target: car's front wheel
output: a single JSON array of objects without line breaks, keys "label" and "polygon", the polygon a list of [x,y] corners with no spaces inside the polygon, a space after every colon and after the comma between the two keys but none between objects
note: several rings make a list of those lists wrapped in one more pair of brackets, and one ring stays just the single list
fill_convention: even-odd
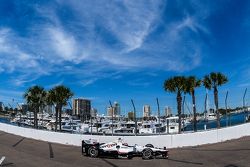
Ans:
[{"label": "car's front wheel", "polygon": [[162,157],[168,159],[168,153],[164,153],[163,155],[162,153]]},{"label": "car's front wheel", "polygon": [[143,150],[142,153],[142,159],[143,159],[147,160],[152,158],[153,156],[153,151],[151,149],[147,148]]},{"label": "car's front wheel", "polygon": [[98,149],[95,147],[93,146],[89,148],[88,153],[90,157],[96,158],[98,155]]}]

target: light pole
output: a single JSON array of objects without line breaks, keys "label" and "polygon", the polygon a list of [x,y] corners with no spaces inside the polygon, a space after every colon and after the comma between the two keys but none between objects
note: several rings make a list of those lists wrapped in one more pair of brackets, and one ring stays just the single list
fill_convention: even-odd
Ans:
[{"label": "light pole", "polygon": [[245,110],[245,97],[247,92],[247,88],[246,88],[244,93],[243,100],[243,108],[244,112],[243,110],[245,117],[245,123],[247,120],[247,114],[246,116],[247,112]]},{"label": "light pole", "polygon": [[185,94],[183,98],[183,103],[182,107],[183,113],[182,118],[183,116],[182,121],[183,131],[184,133],[184,120],[185,116],[184,118],[184,113],[185,109],[184,111],[185,98]]},{"label": "light pole", "polygon": [[158,98],[156,98],[158,111],[158,125],[159,123],[158,127],[159,125],[158,130],[158,131],[160,135],[160,128],[161,130],[160,125],[160,111],[159,102]]},{"label": "light pole", "polygon": [[207,107],[207,103],[208,93],[206,93],[204,107],[205,105],[204,109],[205,107],[205,117],[204,122],[205,120],[204,129],[205,131],[207,128],[207,113],[208,115]]},{"label": "light pole", "polygon": [[112,135],[113,137],[113,118],[114,112],[111,101],[109,100],[110,105],[111,109],[111,116],[112,118],[111,123]]},{"label": "light pole", "polygon": [[226,93],[225,103],[226,113],[226,126],[228,126],[228,118],[227,105],[228,91]]},{"label": "light pole", "polygon": [[137,123],[136,114],[136,110],[133,100],[131,98],[131,102],[133,106],[134,110],[134,114],[135,126],[135,136],[137,136]]},{"label": "light pole", "polygon": [[91,130],[91,136],[92,134],[92,130],[93,126],[92,115],[93,113],[92,112],[95,112],[93,111],[91,112],[91,109],[90,111],[90,118]]}]

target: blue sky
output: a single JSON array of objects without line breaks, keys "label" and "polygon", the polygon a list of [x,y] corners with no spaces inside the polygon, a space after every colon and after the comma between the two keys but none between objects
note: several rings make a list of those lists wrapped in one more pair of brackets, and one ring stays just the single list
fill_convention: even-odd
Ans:
[{"label": "blue sky", "polygon": [[[229,90],[229,106],[233,107],[241,105],[244,89],[250,86],[250,1],[222,0],[215,1],[207,0],[198,1],[192,0],[183,1],[143,0],[136,1],[130,0],[123,1],[117,0],[112,1],[104,0],[79,1],[75,0],[34,1],[28,0],[0,0],[0,101],[11,104],[13,97],[18,102],[23,102],[22,94],[29,87],[37,84],[49,89],[56,85],[63,84],[71,88],[76,97],[91,98],[93,106],[101,113],[105,112],[109,100],[121,102],[122,112],[133,110],[129,99],[134,99],[137,110],[141,112],[143,104],[150,104],[156,112],[156,97],[159,97],[162,113],[164,106],[171,106],[175,113],[176,107],[175,95],[164,92],[163,87],[164,80],[175,75],[195,75],[201,78],[212,71],[219,71],[227,75],[230,82],[219,89],[220,94],[220,106],[224,106],[225,91]],[[197,100],[199,112],[204,110],[203,104],[206,90],[202,87],[197,90]],[[250,103],[250,92],[248,92],[246,103]],[[208,93],[212,105],[212,92]],[[190,97],[187,97],[187,103],[190,104]]]}]

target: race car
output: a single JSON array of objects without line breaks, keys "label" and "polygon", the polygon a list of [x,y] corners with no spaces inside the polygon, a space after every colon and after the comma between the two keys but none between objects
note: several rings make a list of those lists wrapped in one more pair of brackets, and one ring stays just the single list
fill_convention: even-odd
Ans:
[{"label": "race car", "polygon": [[165,148],[167,147],[161,148],[154,147],[152,144],[148,144],[144,146],[141,146],[135,145],[136,150],[137,154],[138,155],[142,157],[142,159],[148,159],[157,158],[159,157],[168,159],[168,150]]},{"label": "race car", "polygon": [[141,156],[143,160],[144,159],[150,159],[156,157],[168,158],[168,151],[164,146],[163,150],[162,148],[155,148],[152,144],[148,144],[145,146],[133,145],[135,146],[130,146],[126,143],[124,143],[120,138],[117,140],[112,142],[104,143],[100,143],[95,140],[91,139],[82,141],[82,154],[84,154],[84,153],[88,156],[93,157],[110,156],[116,158],[126,158],[131,159],[136,156]]}]

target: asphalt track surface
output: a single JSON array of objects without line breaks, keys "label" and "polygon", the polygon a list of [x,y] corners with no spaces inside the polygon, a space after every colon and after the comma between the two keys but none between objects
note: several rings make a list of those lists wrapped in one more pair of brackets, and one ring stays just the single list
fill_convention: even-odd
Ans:
[{"label": "asphalt track surface", "polygon": [[34,167],[38,166],[55,167],[70,167],[74,166],[89,167],[157,167],[201,167],[206,166],[217,167],[250,167],[250,137],[246,137],[239,139],[216,144],[206,145],[195,147],[188,147],[168,150],[170,151],[169,159],[161,159],[143,160],[139,157],[136,157],[131,160],[125,159],[99,158],[93,158],[87,157],[81,154],[81,147],[69,146],[39,141],[10,134],[0,131],[0,157],[5,156],[6,158],[2,164],[2,166],[7,166],[11,167],[15,166],[20,167]]}]

